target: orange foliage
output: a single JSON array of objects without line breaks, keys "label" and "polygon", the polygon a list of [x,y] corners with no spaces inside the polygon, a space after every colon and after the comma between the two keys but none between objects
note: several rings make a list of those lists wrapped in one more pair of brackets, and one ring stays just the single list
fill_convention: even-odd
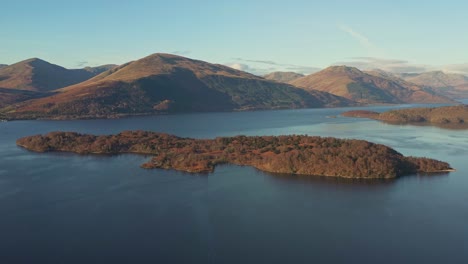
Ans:
[{"label": "orange foliage", "polygon": [[230,163],[240,165],[249,165],[268,172],[358,178],[392,178],[408,174],[449,170],[449,164],[440,161],[424,158],[405,157],[396,151],[386,146],[361,140],[350,140],[299,135],[283,136],[253,136],[220,137],[215,139],[200,139],[182,138],[167,134],[141,131],[126,131],[119,134],[98,136],[81,134],[70,132],[53,132],[43,136],[39,135],[18,139],[17,144],[27,149],[38,152],[55,151],[64,151],[85,154],[93,153],[98,154],[135,153],[155,155],[150,161],[142,165],[145,168],[156,168],[173,169],[190,172],[212,172],[217,164]]}]

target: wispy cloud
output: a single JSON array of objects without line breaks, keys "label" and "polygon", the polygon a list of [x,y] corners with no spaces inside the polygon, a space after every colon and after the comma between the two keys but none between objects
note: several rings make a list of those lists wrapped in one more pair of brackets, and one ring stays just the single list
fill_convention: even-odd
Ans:
[{"label": "wispy cloud", "polygon": [[264,75],[276,71],[291,71],[304,74],[310,74],[321,70],[320,68],[308,66],[281,63],[269,60],[259,60],[239,58],[234,58],[232,59],[238,62],[229,63],[225,65],[232,67],[233,64],[235,67],[240,67],[239,70],[246,71],[258,75]]},{"label": "wispy cloud", "polygon": [[231,68],[243,71],[250,71],[254,69],[251,69],[248,65],[240,63],[228,63],[230,64],[226,64],[226,66],[231,67]]},{"label": "wispy cloud", "polygon": [[463,74],[468,76],[468,63],[463,63],[465,64],[456,64],[446,65],[442,67],[442,70],[446,72],[449,72]]},{"label": "wispy cloud", "polygon": [[83,67],[87,65],[88,65],[89,62],[87,61],[80,61],[75,63],[76,67]]},{"label": "wispy cloud", "polygon": [[432,67],[428,65],[416,64],[408,62],[410,61],[395,59],[388,59],[372,57],[354,57],[347,61],[342,61],[334,63],[333,65],[345,65],[352,66],[358,68],[362,70],[368,70],[379,69],[390,72],[395,73],[416,73],[431,70]]},{"label": "wispy cloud", "polygon": [[432,71],[442,71],[448,73],[456,73],[466,75],[468,76],[468,63],[459,64],[441,65],[438,66],[434,65],[420,64],[409,62],[411,61],[396,59],[389,59],[374,57],[354,57],[347,60],[341,61],[331,64],[334,65],[343,65],[352,66],[358,68],[362,70],[371,70],[378,69],[393,73],[418,73]]},{"label": "wispy cloud", "polygon": [[272,67],[257,67],[249,65],[244,63],[234,62],[229,62],[231,63],[227,63],[223,64],[225,65],[232,68],[250,73],[258,76],[262,76],[269,73],[276,71],[276,68]]},{"label": "wispy cloud", "polygon": [[263,64],[273,65],[277,65],[279,64],[273,61],[265,60],[255,60],[239,58],[234,58],[234,60],[246,62],[258,63]]},{"label": "wispy cloud", "polygon": [[384,56],[384,51],[378,46],[373,43],[368,37],[361,33],[355,30],[349,26],[344,24],[339,24],[338,27],[340,30],[346,33],[359,42],[360,45],[365,48],[370,55],[375,56]]},{"label": "wispy cloud", "polygon": [[311,74],[319,71],[323,69],[316,67],[303,66],[295,65],[291,65],[284,69],[287,71],[290,71],[303,74]]},{"label": "wispy cloud", "polygon": [[340,30],[341,30],[346,33],[347,33],[359,42],[360,44],[366,48],[371,49],[376,49],[376,47],[369,39],[369,38],[362,34],[358,32],[352,28],[347,25],[341,24],[338,25],[338,26]]}]

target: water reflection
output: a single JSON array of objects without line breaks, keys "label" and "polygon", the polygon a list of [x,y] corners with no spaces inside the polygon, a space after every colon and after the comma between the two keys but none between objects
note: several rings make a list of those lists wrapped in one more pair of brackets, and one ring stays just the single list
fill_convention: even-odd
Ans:
[{"label": "water reflection", "polygon": [[416,177],[421,180],[440,180],[440,177],[447,177],[451,174],[448,172],[426,173],[421,173],[413,175],[408,175],[396,178],[386,179],[376,179],[354,178],[331,177],[312,175],[307,175],[285,174],[280,173],[262,172],[271,177],[275,180],[287,182],[288,181],[294,181],[302,183],[311,184],[317,184],[340,185],[357,185],[378,186],[391,185],[404,178],[412,177]]},{"label": "water reflection", "polygon": [[271,177],[275,180],[282,181],[296,181],[301,183],[314,184],[320,184],[343,185],[354,185],[352,184],[373,186],[380,185],[387,185],[395,183],[396,179],[372,179],[354,178],[332,177],[312,175],[307,175],[287,174],[279,173],[263,172],[267,175]]},{"label": "water reflection", "polygon": [[[355,120],[351,118],[328,118],[350,109],[304,109],[300,110],[232,113],[213,113],[131,118],[116,120],[47,121],[24,121],[0,123],[0,243],[0,263],[117,263],[121,262],[142,263],[342,263],[465,263],[468,256],[466,249],[468,209],[466,205],[468,182],[468,137],[466,131],[443,130],[435,127],[393,126],[370,120]],[[413,175],[391,180],[369,180],[263,173],[255,168],[230,165],[217,166],[213,174],[204,175],[157,169],[147,170],[139,168],[151,157],[126,154],[112,156],[78,155],[70,153],[32,153],[16,147],[15,138],[58,130],[97,134],[111,134],[130,129],[140,129],[198,138],[213,138],[217,136],[303,134],[362,139],[388,145],[406,155],[431,157],[449,162],[458,171],[441,175]],[[397,106],[378,106],[377,112]]]},{"label": "water reflection", "polygon": [[404,123],[398,122],[382,121],[378,120],[386,124],[398,126],[405,126],[426,127],[436,127],[444,129],[453,130],[467,130],[468,128],[468,123],[438,123],[418,122],[412,122]]}]

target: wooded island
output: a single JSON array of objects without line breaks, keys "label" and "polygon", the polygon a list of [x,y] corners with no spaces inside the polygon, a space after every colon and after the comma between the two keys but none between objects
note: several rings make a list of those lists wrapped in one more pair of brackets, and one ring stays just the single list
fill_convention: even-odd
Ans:
[{"label": "wooded island", "polygon": [[386,146],[361,140],[330,138],[332,137],[317,137],[302,135],[276,136],[248,136],[220,137],[213,139],[201,139],[183,138],[168,134],[142,131],[126,131],[115,135],[90,135],[71,132],[52,132],[45,135],[38,135],[21,138],[17,140],[17,145],[32,151],[41,152],[57,151],[72,152],[82,154],[110,154],[129,153],[155,155],[152,159],[141,166],[145,168],[154,168],[173,169],[187,172],[198,173],[213,172],[215,165],[229,163],[239,165],[248,165],[267,172],[353,178],[392,178],[419,173],[444,172],[453,170],[448,163],[426,158],[406,157],[394,150]]}]

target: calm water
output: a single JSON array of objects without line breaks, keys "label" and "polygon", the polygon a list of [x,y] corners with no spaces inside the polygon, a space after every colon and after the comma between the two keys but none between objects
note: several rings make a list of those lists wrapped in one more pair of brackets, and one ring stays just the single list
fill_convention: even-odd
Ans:
[{"label": "calm water", "polygon": [[[394,126],[363,119],[331,118],[345,109],[309,109],[301,110],[177,115],[109,120],[69,121],[24,121],[0,123],[0,263],[307,263],[468,263],[468,131],[445,130],[432,127]],[[145,170],[138,167],[149,157],[126,155],[110,157],[67,154],[34,154],[16,147],[14,142],[18,137],[57,130],[104,134],[134,129],[151,130],[198,138],[211,138],[216,136],[302,134],[364,139],[388,145],[407,155],[426,156],[450,162],[458,171],[443,176],[412,176],[386,182],[366,182],[320,178],[282,176],[266,174],[249,167],[220,166],[211,175],[197,175],[165,170]],[[382,111],[391,107],[373,107]]]}]

